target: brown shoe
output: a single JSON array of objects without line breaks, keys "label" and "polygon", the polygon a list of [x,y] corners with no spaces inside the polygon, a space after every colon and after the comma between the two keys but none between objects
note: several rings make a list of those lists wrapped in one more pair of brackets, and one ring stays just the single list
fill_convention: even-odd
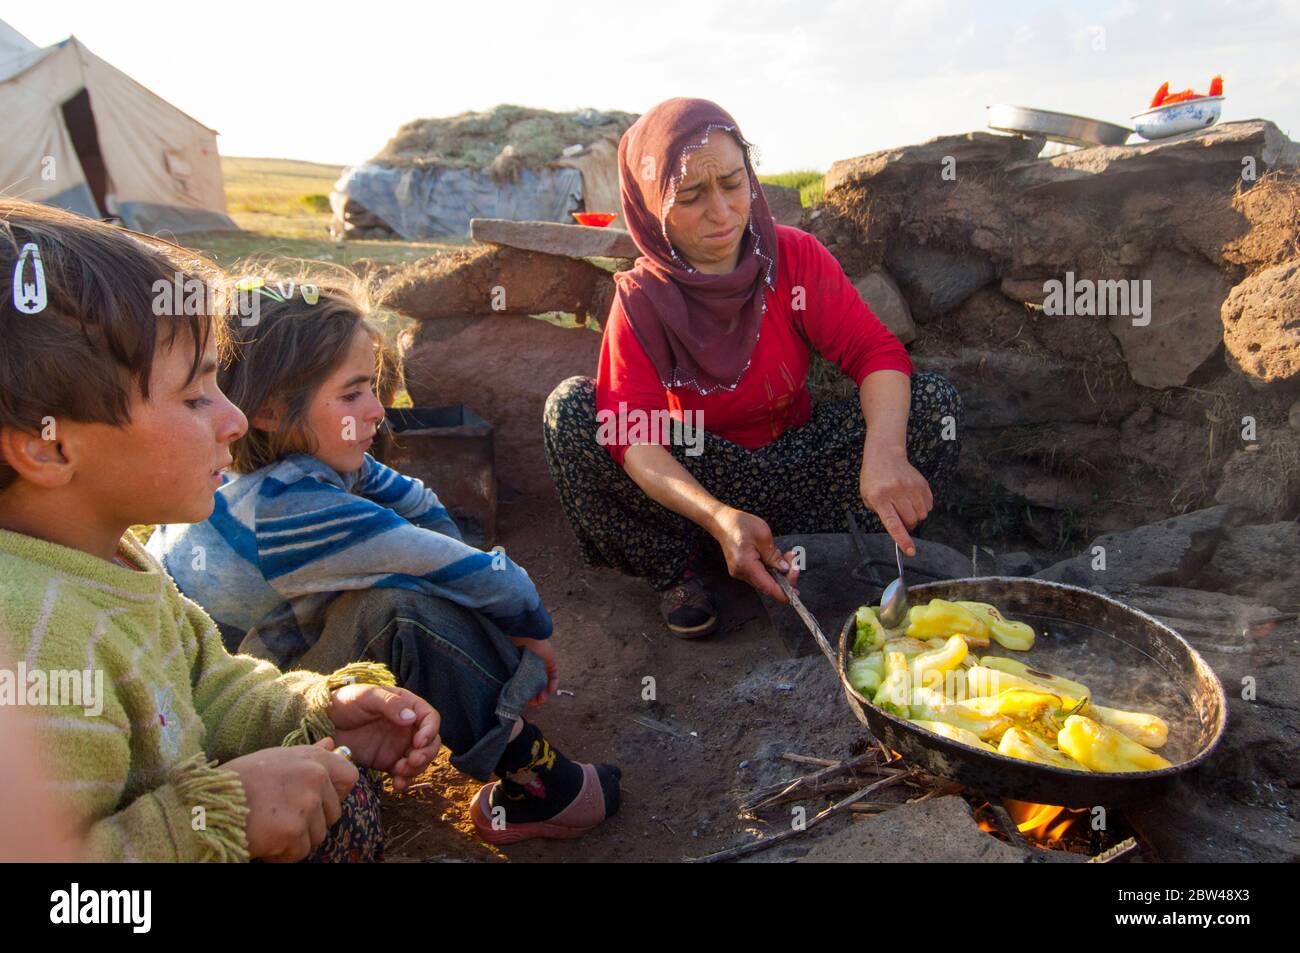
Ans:
[{"label": "brown shoe", "polygon": [[709,635],[716,629],[718,620],[713,597],[701,578],[688,570],[681,581],[663,593],[660,607],[662,616],[670,632],[680,638],[697,638]]}]

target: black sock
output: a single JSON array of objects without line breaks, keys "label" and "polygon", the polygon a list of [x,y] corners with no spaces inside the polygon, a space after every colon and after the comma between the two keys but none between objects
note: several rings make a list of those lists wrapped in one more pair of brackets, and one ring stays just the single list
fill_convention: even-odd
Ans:
[{"label": "black sock", "polygon": [[[507,822],[524,823],[549,819],[564,810],[579,795],[583,782],[583,768],[553,748],[535,725],[525,721],[519,735],[511,741],[503,753],[495,772],[500,780],[491,797],[491,807],[505,807]],[[619,770],[612,766],[598,764],[597,769],[605,799],[607,817],[617,811]]]}]

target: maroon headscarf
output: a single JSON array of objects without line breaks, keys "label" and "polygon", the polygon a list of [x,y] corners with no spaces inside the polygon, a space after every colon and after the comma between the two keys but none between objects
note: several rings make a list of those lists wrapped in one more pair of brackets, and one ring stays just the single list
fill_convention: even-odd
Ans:
[{"label": "maroon headscarf", "polygon": [[[653,363],[665,388],[686,387],[703,394],[718,390],[734,390],[751,361],[765,307],[765,285],[775,288],[777,277],[777,247],[774,221],[752,166],[749,143],[742,136],[734,119],[717,104],[702,99],[674,98],[660,103],[641,116],[622,136],[618,151],[622,212],[631,235],[642,254],[631,270],[615,274],[617,297],[638,340]],[[686,169],[690,152],[703,146],[718,128],[732,132],[742,144],[751,192],[750,219],[742,237],[737,267],[725,276],[700,273],[683,260],[669,242],[664,223]]]}]

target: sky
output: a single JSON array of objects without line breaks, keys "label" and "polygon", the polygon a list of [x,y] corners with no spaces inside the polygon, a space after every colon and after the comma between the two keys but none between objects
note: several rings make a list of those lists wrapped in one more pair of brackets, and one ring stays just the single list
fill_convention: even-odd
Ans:
[{"label": "sky", "polygon": [[836,160],[985,127],[985,106],[1003,101],[1123,123],[1145,107],[1161,82],[1204,93],[1215,72],[1224,75],[1225,99],[1221,121],[1266,117],[1293,138],[1300,138],[1300,0],[982,0],[745,0],[651,0],[541,3],[516,0],[339,2],[132,0],[120,3],[33,0],[7,3],[1,17],[35,43],[46,46],[74,33],[92,51],[220,133],[219,148],[225,155],[272,156],[342,164],[360,163],[378,151],[403,122],[511,104],[556,110],[617,109],[638,113],[673,95],[709,98],[726,108],[758,150],[761,173],[827,168]]}]

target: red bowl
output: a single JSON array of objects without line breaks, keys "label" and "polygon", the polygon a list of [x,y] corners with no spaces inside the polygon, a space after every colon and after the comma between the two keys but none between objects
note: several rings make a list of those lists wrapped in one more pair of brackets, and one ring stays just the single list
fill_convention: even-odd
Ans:
[{"label": "red bowl", "polygon": [[617,217],[616,213],[594,212],[573,212],[572,215],[580,225],[598,227],[603,227],[607,226]]}]

